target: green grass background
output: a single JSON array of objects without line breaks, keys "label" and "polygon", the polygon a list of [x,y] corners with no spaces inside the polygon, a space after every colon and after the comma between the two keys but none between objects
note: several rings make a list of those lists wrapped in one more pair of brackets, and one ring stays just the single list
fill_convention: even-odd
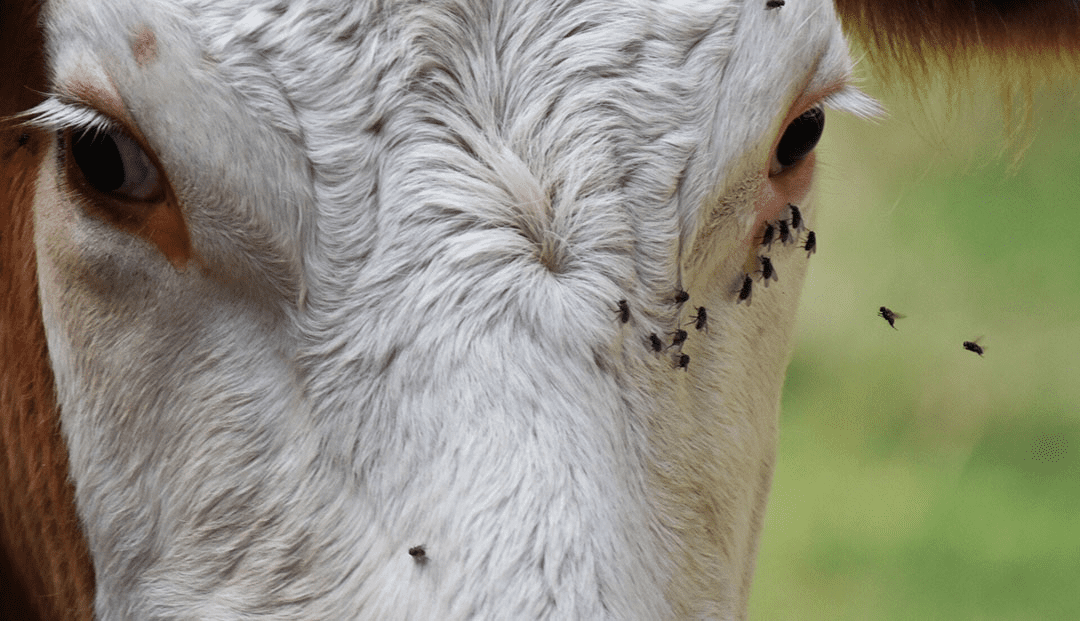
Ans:
[{"label": "green grass background", "polygon": [[[1011,142],[996,90],[976,88],[952,104],[939,89],[929,93],[920,107],[907,94],[884,92],[867,83],[865,87],[890,109],[890,117],[875,124],[832,112],[819,151],[816,223],[819,251],[812,259],[799,317],[799,334],[783,395],[779,456],[750,606],[752,620],[932,620],[1080,620],[1080,100],[1077,91],[1040,92],[1036,98],[1030,129]],[[882,304],[907,315],[893,331],[876,313]],[[963,350],[960,343],[983,335],[985,358]]]}]

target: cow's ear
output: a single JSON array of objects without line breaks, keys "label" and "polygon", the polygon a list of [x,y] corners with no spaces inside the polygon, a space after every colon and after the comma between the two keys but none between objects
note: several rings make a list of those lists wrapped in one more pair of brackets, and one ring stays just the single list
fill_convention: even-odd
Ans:
[{"label": "cow's ear", "polygon": [[1002,76],[1026,83],[1044,73],[1080,73],[1080,3],[1076,0],[834,0],[847,32],[865,45],[877,71],[890,78],[897,71],[910,78],[920,78],[932,68],[943,67],[949,70],[964,72],[969,67],[989,60]]}]

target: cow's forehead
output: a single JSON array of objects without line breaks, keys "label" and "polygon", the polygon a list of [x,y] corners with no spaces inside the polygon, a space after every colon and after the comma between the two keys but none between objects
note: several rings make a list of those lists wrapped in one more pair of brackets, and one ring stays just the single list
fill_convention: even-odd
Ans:
[{"label": "cow's forehead", "polygon": [[[52,2],[47,16],[57,86],[88,73],[107,73],[140,124],[179,122],[185,113],[203,113],[199,106],[214,105],[224,115],[247,115],[279,136],[314,153],[321,148],[319,131],[331,133],[336,144],[345,144],[342,128],[362,123],[358,130],[380,129],[404,108],[421,101],[425,113],[457,117],[521,150],[559,110],[600,112],[616,98],[640,105],[631,118],[642,127],[642,138],[655,137],[672,123],[708,123],[723,140],[707,147],[721,157],[742,155],[760,139],[797,96],[844,82],[851,68],[830,0],[801,0],[771,11],[761,1],[651,2],[612,1],[558,2],[507,1],[401,2],[68,2]],[[587,117],[581,126],[547,123],[565,133],[586,133]],[[177,149],[202,137],[169,136],[168,144]],[[87,72],[86,64],[96,62],[101,70]],[[610,128],[592,125],[591,132],[599,134]],[[362,149],[363,133],[352,144]]]},{"label": "cow's forehead", "polygon": [[[46,14],[55,91],[78,101],[87,90],[106,93],[90,100],[116,102],[156,152],[185,203],[201,207],[186,214],[196,240],[223,236],[219,222],[236,220],[239,196],[245,221],[256,221],[285,264],[301,264],[317,236],[350,251],[333,259],[357,265],[379,245],[424,234],[394,235],[400,221],[458,218],[490,227],[528,226],[505,220],[507,205],[567,203],[597,219],[641,220],[629,226],[666,227],[677,221],[684,241],[697,229],[701,204],[741,176],[745,163],[766,161],[774,138],[794,102],[844,88],[851,64],[830,0],[801,0],[771,11],[761,2],[642,2],[614,1],[556,2],[456,0],[444,2],[58,2]],[[659,205],[669,205],[679,217],[652,221]],[[232,247],[232,241],[202,241],[202,246]],[[416,205],[436,203],[438,208],[419,213]]]}]

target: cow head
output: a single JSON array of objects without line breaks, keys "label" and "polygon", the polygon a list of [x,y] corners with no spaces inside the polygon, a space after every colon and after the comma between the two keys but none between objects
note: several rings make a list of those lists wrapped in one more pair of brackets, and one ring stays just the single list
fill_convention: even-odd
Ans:
[{"label": "cow head", "polygon": [[[831,2],[554,2],[451,0],[440,2],[54,2],[43,9],[48,98],[24,115],[40,151],[30,201],[41,319],[80,522],[96,577],[96,614],[110,618],[744,618],[774,458],[779,395],[814,216],[812,151],[830,109],[873,115],[876,105],[852,87],[848,50]],[[860,5],[851,10],[872,24],[890,12]],[[958,25],[933,35],[936,44],[964,32]]]}]

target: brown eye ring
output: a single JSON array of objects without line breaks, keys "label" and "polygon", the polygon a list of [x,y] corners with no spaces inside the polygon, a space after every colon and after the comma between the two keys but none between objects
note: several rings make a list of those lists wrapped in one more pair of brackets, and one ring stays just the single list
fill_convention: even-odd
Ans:
[{"label": "brown eye ring", "polygon": [[126,130],[107,126],[103,128],[77,126],[58,131],[58,162],[68,189],[80,198],[77,202],[87,215],[103,220],[121,230],[150,242],[178,269],[183,269],[192,257],[191,242],[182,210],[156,158],[143,147],[143,142],[134,138]]}]

